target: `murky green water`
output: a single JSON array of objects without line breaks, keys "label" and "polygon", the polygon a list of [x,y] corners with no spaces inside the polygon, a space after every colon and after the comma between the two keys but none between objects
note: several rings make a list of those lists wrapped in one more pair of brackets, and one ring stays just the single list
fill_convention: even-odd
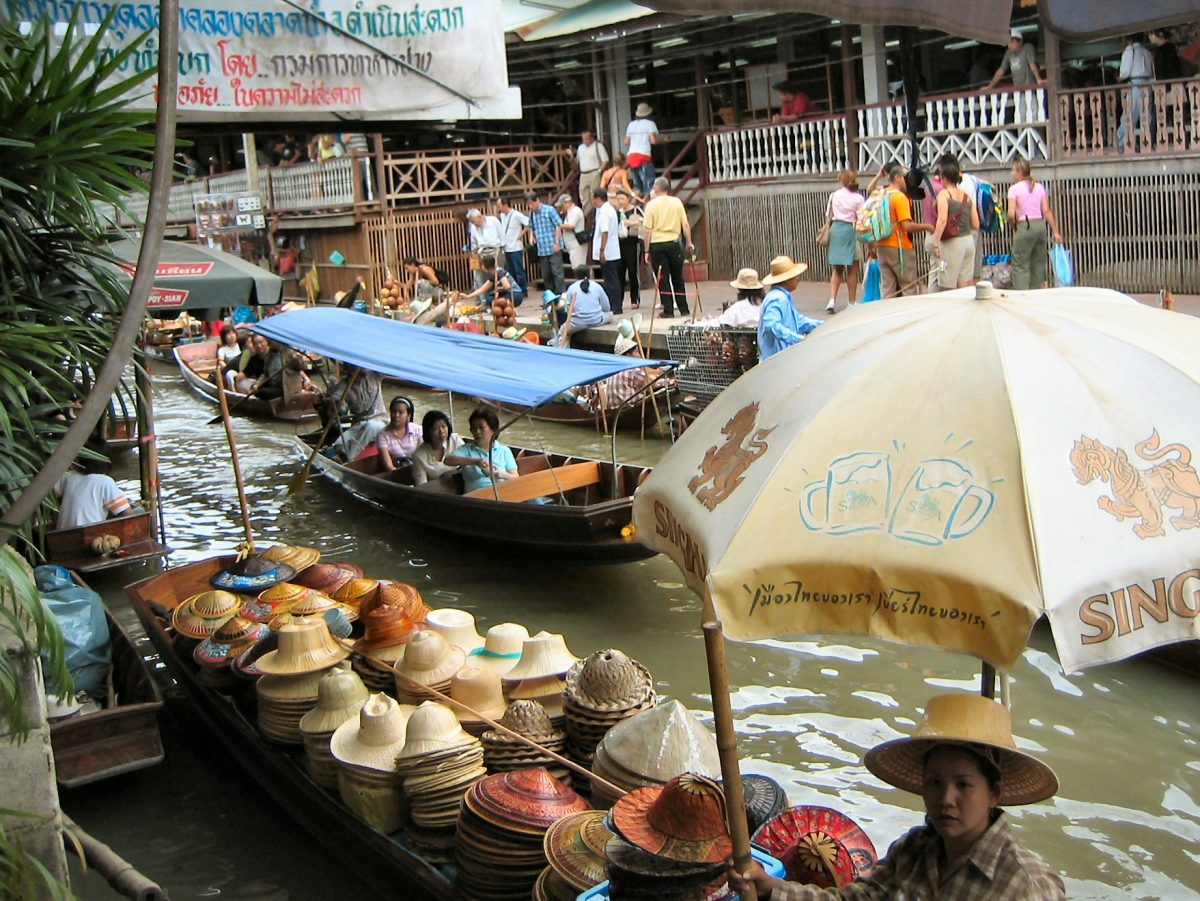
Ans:
[{"label": "murky green water", "polygon": [[[1194,679],[1140,661],[1098,668],[1082,676],[1062,676],[1047,632],[1037,631],[1012,679],[1014,725],[1024,748],[1040,755],[1057,770],[1063,789],[1051,802],[1010,810],[1022,839],[1064,874],[1070,898],[1191,898],[1200,890],[1200,700]],[[236,425],[257,538],[318,546],[332,558],[354,559],[372,576],[416,582],[433,605],[462,607],[474,612],[482,628],[505,619],[564,633],[578,656],[605,646],[618,646],[648,665],[661,691],[702,712],[709,708],[698,603],[665,557],[623,566],[587,567],[547,560],[514,560],[480,542],[452,543],[401,523],[315,478],[300,495],[281,501],[277,490],[297,472],[286,427],[240,419]],[[979,667],[965,657],[879,642],[833,638],[823,641],[773,641],[729,646],[729,660],[745,770],[779,778],[793,803],[836,806],[860,822],[882,854],[890,842],[920,820],[920,800],[877,782],[860,763],[867,747],[910,731],[925,700],[937,691],[975,688]],[[80,823],[167,886],[174,898],[299,899],[365,896],[352,877],[353,855],[332,837],[324,849],[293,825],[218,748],[181,722],[187,709],[176,707],[167,718],[168,761],[163,767],[64,796],[64,806]],[[236,496],[222,428],[204,424],[214,411],[189,393],[176,373],[161,368],[156,383],[167,537],[179,562],[234,548],[241,538]],[[519,425],[508,440],[605,456],[609,441],[582,429]],[[652,464],[667,445],[635,438],[619,442],[625,459]],[[111,603],[121,605],[120,584],[142,576],[128,573],[97,584]],[[94,875],[79,887],[85,898],[112,897]],[[417,392],[419,413],[446,399]],[[469,411],[460,399],[455,411],[461,426]]]}]

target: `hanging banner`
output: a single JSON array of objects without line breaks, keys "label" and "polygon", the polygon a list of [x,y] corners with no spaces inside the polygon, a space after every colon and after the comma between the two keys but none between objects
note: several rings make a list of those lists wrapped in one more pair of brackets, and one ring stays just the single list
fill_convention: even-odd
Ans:
[{"label": "hanging banner", "polygon": [[[520,117],[520,90],[508,86],[501,0],[447,0],[398,4],[372,0],[182,0],[179,12],[180,31],[178,108],[181,121],[310,121],[316,119],[468,119]],[[79,3],[83,24],[98,24],[115,4],[116,13],[111,35],[113,51],[159,25],[158,3]],[[71,0],[0,0],[0,11],[14,21],[31,21],[45,15],[58,22],[68,22],[77,5]],[[123,75],[158,67],[158,35],[153,35],[130,59]],[[157,84],[152,84],[149,93],[131,100],[134,108],[154,109],[157,102]]]}]

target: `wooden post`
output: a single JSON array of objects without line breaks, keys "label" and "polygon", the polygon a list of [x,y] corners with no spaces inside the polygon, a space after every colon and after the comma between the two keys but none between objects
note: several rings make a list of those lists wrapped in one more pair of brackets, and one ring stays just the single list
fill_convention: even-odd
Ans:
[{"label": "wooden post", "polygon": [[854,29],[847,25],[841,25],[840,33],[842,43],[841,52],[841,60],[843,91],[843,103],[846,126],[846,139],[848,168],[858,170],[857,144],[858,140],[856,108],[859,104],[857,85],[858,73],[853,52],[853,43]]},{"label": "wooden post", "polygon": [[247,132],[242,134],[243,152],[247,176],[248,189],[250,193],[261,196],[260,174],[257,160],[256,139],[254,133]]},{"label": "wooden post", "polygon": [[162,530],[157,441],[154,423],[152,383],[148,373],[145,369],[146,361],[135,364],[135,400],[137,411],[138,458],[143,506],[150,514],[151,537],[158,541],[163,541]]},{"label": "wooden post", "polygon": [[1062,148],[1059,124],[1062,118],[1059,108],[1059,91],[1061,87],[1062,68],[1060,43],[1056,34],[1050,29],[1042,29],[1045,41],[1045,61],[1047,120],[1047,135],[1051,161],[1058,161]]},{"label": "wooden post", "polygon": [[384,162],[384,148],[382,134],[378,132],[371,134],[373,159],[375,172],[376,184],[375,194],[381,205],[381,209],[386,211],[389,207],[389,196],[385,180],[386,174],[386,168]]},{"label": "wooden post", "polygon": [[217,386],[220,409],[230,451],[242,522],[246,538],[247,554],[254,554],[254,539],[236,441],[224,386],[223,374],[219,366],[214,373]]}]

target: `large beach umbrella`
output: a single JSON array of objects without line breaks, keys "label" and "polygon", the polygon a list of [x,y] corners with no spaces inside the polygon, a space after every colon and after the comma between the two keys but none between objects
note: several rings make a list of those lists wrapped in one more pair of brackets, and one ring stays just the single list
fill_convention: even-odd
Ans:
[{"label": "large beach umbrella", "polygon": [[[1048,614],[1063,666],[1068,671],[1200,635],[1200,482],[1192,457],[1200,448],[1200,319],[1146,307],[1114,292],[1087,288],[1002,293],[983,288],[860,306],[826,322],[803,343],[762,363],[725,390],[686,431],[634,496],[634,524],[640,541],[672,558],[704,603],[706,648],[726,786],[739,786],[722,635],[751,639],[810,633],[853,633],[967,652],[1005,670],[1016,662],[1039,615]],[[731,827],[740,866],[749,854],[730,794]]]},{"label": "large beach umbrella", "polygon": [[[282,297],[283,280],[273,273],[234,255],[199,244],[163,240],[154,283],[147,311],[183,310],[230,308],[246,305],[276,305]],[[125,239],[112,243],[108,248],[123,272],[132,279],[141,242]]]}]

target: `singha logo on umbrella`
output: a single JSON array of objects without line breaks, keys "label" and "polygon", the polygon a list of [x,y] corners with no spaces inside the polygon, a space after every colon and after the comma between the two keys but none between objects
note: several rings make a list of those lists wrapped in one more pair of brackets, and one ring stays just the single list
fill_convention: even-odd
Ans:
[{"label": "singha logo on umbrella", "polygon": [[1083,436],[1073,446],[1070,459],[1078,484],[1086,485],[1097,479],[1110,485],[1111,495],[1101,496],[1096,503],[1120,523],[1127,518],[1140,520],[1132,529],[1139,538],[1145,539],[1165,536],[1163,508],[1176,509],[1180,513],[1167,521],[1177,530],[1200,527],[1200,478],[1191,463],[1192,454],[1189,448],[1178,442],[1160,448],[1160,436],[1155,429],[1149,438],[1135,445],[1135,451],[1142,460],[1153,463],[1171,454],[1176,457],[1140,470],[1132,464],[1124,450],[1103,445],[1099,440]]},{"label": "singha logo on umbrella", "polygon": [[752,402],[737,411],[720,430],[728,438],[723,445],[710,447],[706,452],[695,476],[688,483],[688,490],[711,512],[732,493],[744,480],[744,474],[748,467],[768,450],[767,438],[775,427],[755,429],[759,407],[759,402]]}]

